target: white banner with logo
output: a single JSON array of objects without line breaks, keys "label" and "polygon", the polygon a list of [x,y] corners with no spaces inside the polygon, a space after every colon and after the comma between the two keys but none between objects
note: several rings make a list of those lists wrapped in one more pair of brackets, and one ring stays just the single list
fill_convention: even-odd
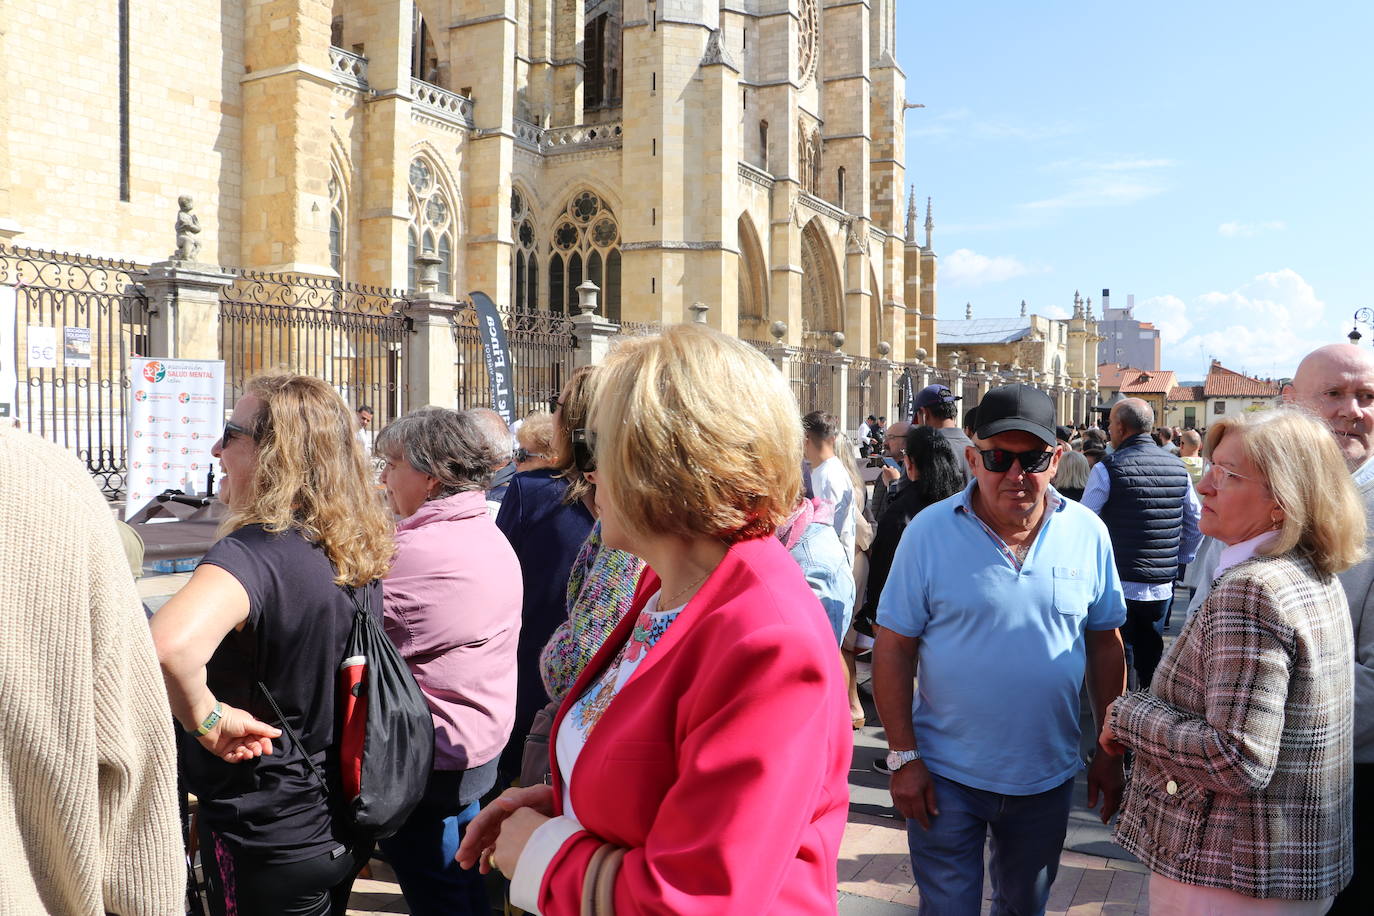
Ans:
[{"label": "white banner with logo", "polygon": [[166,489],[179,489],[189,494],[204,494],[214,461],[210,450],[221,434],[224,420],[224,361],[145,358],[136,357],[129,360],[131,397],[128,421],[126,519]]},{"label": "white banner with logo", "polygon": [[7,423],[12,423],[17,415],[17,379],[15,335],[16,305],[17,300],[16,289],[9,285],[0,285],[0,419]]}]

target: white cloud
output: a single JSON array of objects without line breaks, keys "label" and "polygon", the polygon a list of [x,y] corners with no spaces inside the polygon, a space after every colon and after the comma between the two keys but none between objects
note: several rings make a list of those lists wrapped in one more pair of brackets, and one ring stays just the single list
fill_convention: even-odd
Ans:
[{"label": "white cloud", "polygon": [[1212,357],[1229,368],[1259,377],[1290,377],[1303,355],[1320,345],[1340,341],[1343,330],[1326,319],[1326,306],[1309,283],[1294,270],[1287,268],[1259,275],[1230,292],[1214,291],[1197,296],[1188,304],[1175,295],[1156,296],[1136,306],[1136,318],[1157,323],[1161,330],[1164,367],[1176,370],[1181,378],[1202,378]]},{"label": "white cloud", "polygon": [[1167,189],[1167,183],[1159,173],[1175,166],[1173,159],[1136,157],[1105,161],[1065,160],[1047,165],[1046,171],[1070,173],[1068,187],[1060,194],[1020,205],[1025,209],[1040,210],[1128,205],[1158,195]]},{"label": "white cloud", "polygon": [[1218,234],[1227,238],[1246,238],[1253,237],[1264,232],[1281,231],[1286,228],[1286,223],[1281,220],[1264,221],[1248,223],[1236,221],[1224,222],[1218,226]]},{"label": "white cloud", "polygon": [[1000,282],[1035,273],[1045,272],[1044,268],[1030,266],[1012,257],[983,255],[966,248],[961,248],[942,258],[940,268],[940,281],[957,286],[978,286]]},{"label": "white cloud", "polygon": [[1164,348],[1179,343],[1193,326],[1187,314],[1187,305],[1178,297],[1170,294],[1147,299],[1137,305],[1134,313],[1137,319],[1153,322],[1161,333],[1161,343]]},{"label": "white cloud", "polygon": [[1057,320],[1066,320],[1071,317],[1070,312],[1061,306],[1055,305],[1051,305],[1037,310],[1037,312],[1045,317]]}]

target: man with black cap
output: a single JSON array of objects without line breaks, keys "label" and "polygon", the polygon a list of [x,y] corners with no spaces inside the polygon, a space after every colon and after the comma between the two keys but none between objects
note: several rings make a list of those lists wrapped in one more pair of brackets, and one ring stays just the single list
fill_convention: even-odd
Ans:
[{"label": "man with black cap", "polygon": [[[991,875],[998,912],[1043,913],[1065,838],[1074,776],[1084,766],[1079,753],[1079,686],[1086,680],[1098,726],[1125,684],[1124,652],[1117,628],[1125,621],[1125,606],[1106,529],[1096,515],[1049,487],[1063,447],[1056,444],[1054,408],[1049,396],[1024,384],[991,389],[977,408],[976,444],[965,450],[975,478],[970,487],[918,514],[906,528],[878,606],[878,635],[873,654],[875,699],[888,736],[892,802],[907,820],[911,862],[924,913],[977,913],[982,900],[984,841],[992,831]],[[1088,804],[1095,807],[1101,795],[1104,824],[1119,806],[1123,778],[1119,759],[1097,754],[1088,769]],[[913,705],[913,681],[919,665],[919,693]]]},{"label": "man with black cap", "polygon": [[960,399],[946,385],[932,384],[921,390],[915,399],[915,423],[935,429],[947,441],[957,458],[966,483],[970,478],[967,466],[962,459],[966,448],[971,447],[972,443],[958,423],[959,413],[957,403]]}]

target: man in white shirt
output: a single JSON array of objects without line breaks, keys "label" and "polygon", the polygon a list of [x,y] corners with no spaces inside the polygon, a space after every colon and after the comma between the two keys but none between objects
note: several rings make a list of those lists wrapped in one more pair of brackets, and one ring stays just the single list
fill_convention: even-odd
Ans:
[{"label": "man in white shirt", "polygon": [[835,511],[833,524],[852,565],[856,542],[855,492],[852,479],[835,451],[835,444],[839,429],[839,420],[832,415],[821,411],[814,411],[803,417],[804,441],[804,455],[811,468],[810,477],[813,495],[832,504]]}]

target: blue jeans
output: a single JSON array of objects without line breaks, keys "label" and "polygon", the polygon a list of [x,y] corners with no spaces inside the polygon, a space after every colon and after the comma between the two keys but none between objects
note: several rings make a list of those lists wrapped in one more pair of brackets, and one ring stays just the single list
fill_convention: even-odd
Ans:
[{"label": "blue jeans", "polygon": [[474,801],[455,813],[425,801],[415,811],[400,830],[390,838],[380,841],[379,845],[396,874],[410,913],[414,916],[490,916],[491,910],[484,879],[476,867],[470,870],[463,869],[453,860],[467,825],[480,811],[480,802]]},{"label": "blue jeans", "polygon": [[992,916],[1035,916],[1044,912],[1066,834],[1074,779],[1051,790],[1030,796],[1007,795],[971,788],[932,773],[939,816],[932,818],[930,830],[923,829],[915,820],[908,820],[908,839],[914,877],[920,894],[921,916],[979,916],[984,878],[983,851],[989,830],[992,838],[989,866],[993,895]]}]

